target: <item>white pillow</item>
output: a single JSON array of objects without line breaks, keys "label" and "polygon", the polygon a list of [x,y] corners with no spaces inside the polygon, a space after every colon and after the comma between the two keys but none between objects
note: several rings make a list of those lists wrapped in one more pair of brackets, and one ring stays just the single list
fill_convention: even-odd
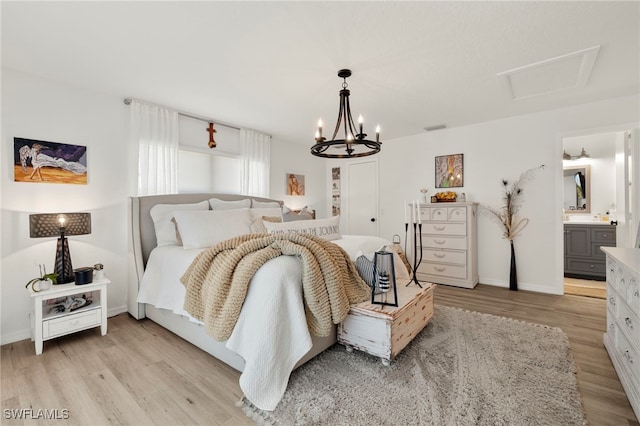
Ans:
[{"label": "white pillow", "polygon": [[308,220],[296,221],[290,222],[276,223],[264,222],[265,227],[270,234],[285,233],[291,232],[296,233],[311,234],[322,238],[326,240],[335,240],[341,238],[339,227],[339,216],[335,216],[326,219]]},{"label": "white pillow", "polygon": [[250,233],[251,217],[249,213],[249,209],[235,209],[233,210],[189,211],[177,211],[174,215],[179,232],[181,236],[184,249],[205,248],[212,246],[222,241],[241,235]]},{"label": "white pillow", "polygon": [[225,210],[247,208],[251,208],[251,199],[245,199],[234,201],[228,201],[222,200],[215,198],[208,200],[212,210]]},{"label": "white pillow", "polygon": [[153,221],[156,234],[157,246],[163,246],[177,244],[175,225],[171,221],[175,211],[195,211],[193,210],[206,211],[209,209],[209,204],[206,200],[201,202],[192,204],[157,204],[150,209],[150,214]]},{"label": "white pillow", "polygon": [[279,208],[280,210],[281,206],[280,203],[276,201],[267,201],[269,202],[254,200],[256,199],[252,199],[252,202],[251,207],[254,208]]}]

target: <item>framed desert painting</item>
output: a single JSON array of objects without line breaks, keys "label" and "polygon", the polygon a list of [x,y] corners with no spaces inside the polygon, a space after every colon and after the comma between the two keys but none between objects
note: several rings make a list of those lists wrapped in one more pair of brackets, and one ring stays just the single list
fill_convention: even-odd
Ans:
[{"label": "framed desert painting", "polygon": [[83,184],[87,184],[87,150],[86,146],[68,144],[21,138],[14,138],[14,181],[19,182],[44,183]]},{"label": "framed desert painting", "polygon": [[448,155],[435,157],[435,184],[436,188],[442,188],[463,187],[463,154],[454,154],[452,155]]}]

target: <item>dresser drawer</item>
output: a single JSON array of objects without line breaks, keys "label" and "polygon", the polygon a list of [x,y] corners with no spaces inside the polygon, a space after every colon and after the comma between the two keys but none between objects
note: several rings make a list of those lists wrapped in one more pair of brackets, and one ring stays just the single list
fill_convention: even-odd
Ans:
[{"label": "dresser drawer", "polygon": [[450,237],[444,236],[422,235],[422,247],[425,248],[451,249],[458,250],[465,250],[467,247],[467,239],[463,237]]},{"label": "dresser drawer", "polygon": [[431,208],[423,207],[421,207],[420,210],[420,217],[423,222],[431,220]]},{"label": "dresser drawer", "polygon": [[457,235],[462,236],[466,235],[466,224],[462,223],[423,223],[422,228],[422,232],[424,236],[424,234],[437,235]]},{"label": "dresser drawer", "polygon": [[[618,307],[617,321],[619,327],[634,345],[637,351],[640,352],[640,320],[629,308],[626,304],[620,303]],[[640,364],[640,359],[638,361]]]},{"label": "dresser drawer", "polygon": [[101,325],[101,308],[99,308],[68,315],[63,317],[43,321],[42,325],[43,329],[43,339],[46,339],[92,327]]},{"label": "dresser drawer", "polygon": [[607,309],[608,315],[611,314],[613,318],[617,318],[618,314],[618,308],[619,304],[624,302],[619,298],[618,292],[613,291],[609,288],[607,288]]},{"label": "dresser drawer", "polygon": [[627,302],[630,308],[635,312],[640,312],[640,280],[629,275],[627,283],[628,288],[627,289]]},{"label": "dresser drawer", "polygon": [[467,277],[467,273],[466,266],[462,265],[452,265],[426,262],[422,261],[424,262],[419,266],[418,271],[420,273],[440,276],[463,279]]},{"label": "dresser drawer", "polygon": [[606,275],[607,281],[614,289],[618,288],[620,276],[618,266],[615,261],[607,257],[606,262]]},{"label": "dresser drawer", "polygon": [[610,228],[606,226],[602,226],[598,225],[591,229],[591,241],[604,243],[600,245],[608,246],[607,245],[615,246],[616,240],[616,231],[614,226]]},{"label": "dresser drawer", "polygon": [[466,222],[467,213],[466,208],[466,207],[451,207],[447,209],[448,217],[447,216],[448,221],[453,222]]},{"label": "dresser drawer", "polygon": [[441,207],[439,208],[432,208],[428,209],[430,210],[429,216],[430,220],[439,221],[447,221],[448,216],[448,212],[446,207]]},{"label": "dresser drawer", "polygon": [[580,273],[590,275],[595,275],[605,277],[606,273],[605,272],[606,270],[605,261],[576,258],[567,258],[567,272]]},{"label": "dresser drawer", "polygon": [[623,365],[631,372],[632,380],[637,386],[640,382],[640,354],[633,344],[632,345],[623,333],[618,333],[617,338],[616,345],[624,361]]},{"label": "dresser drawer", "polygon": [[615,317],[612,317],[608,311],[607,316],[607,327],[606,332],[611,342],[617,342],[617,335],[619,332],[617,325],[615,321]]},{"label": "dresser drawer", "polygon": [[467,251],[452,251],[444,250],[422,249],[423,257],[423,261],[430,262],[439,263],[466,264],[467,256]]}]

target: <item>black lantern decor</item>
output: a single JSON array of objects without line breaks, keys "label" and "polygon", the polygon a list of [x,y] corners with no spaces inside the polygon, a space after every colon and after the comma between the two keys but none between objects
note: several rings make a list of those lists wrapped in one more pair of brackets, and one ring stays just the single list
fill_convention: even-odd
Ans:
[{"label": "black lantern decor", "polygon": [[[398,300],[395,275],[395,270],[393,257],[393,253],[386,250],[386,246],[379,251],[375,252],[374,257],[374,266],[371,303],[375,304],[398,307]],[[393,288],[393,300],[389,302],[389,293]]]}]

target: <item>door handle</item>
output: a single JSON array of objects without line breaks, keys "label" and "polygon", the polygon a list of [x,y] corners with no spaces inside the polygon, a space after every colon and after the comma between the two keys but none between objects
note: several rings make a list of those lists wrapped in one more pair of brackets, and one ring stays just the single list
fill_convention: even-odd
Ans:
[{"label": "door handle", "polygon": [[370,221],[372,222],[376,222],[376,219],[375,218],[371,218]]}]

